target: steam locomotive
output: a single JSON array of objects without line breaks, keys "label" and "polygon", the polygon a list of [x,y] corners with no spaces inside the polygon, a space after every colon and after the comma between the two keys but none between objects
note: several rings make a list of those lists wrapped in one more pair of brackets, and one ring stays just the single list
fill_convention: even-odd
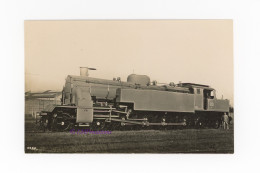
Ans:
[{"label": "steam locomotive", "polygon": [[40,112],[40,118],[39,123],[45,129],[56,131],[65,131],[75,127],[87,126],[89,128],[98,130],[107,128],[112,129],[139,128],[159,128],[198,127],[219,128],[222,115],[229,112],[229,100],[216,99],[216,90],[206,85],[191,83],[183,83],[175,84],[173,83],[161,85],[154,81],[151,82],[149,77],[145,75],[140,75],[132,74],[127,77],[127,82],[123,82],[120,78],[110,80],[88,77],[88,70],[92,68],[81,67],[80,76],[75,76],[69,75],[66,79],[65,85],[62,92],[61,105],[49,105],[44,111]]}]

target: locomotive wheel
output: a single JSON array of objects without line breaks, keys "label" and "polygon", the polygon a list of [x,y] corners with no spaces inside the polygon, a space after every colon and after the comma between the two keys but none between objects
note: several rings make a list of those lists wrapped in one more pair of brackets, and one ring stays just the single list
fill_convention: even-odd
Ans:
[{"label": "locomotive wheel", "polygon": [[94,121],[93,122],[91,126],[91,129],[94,130],[103,130],[105,127],[105,121],[96,120]]},{"label": "locomotive wheel", "polygon": [[56,118],[54,120],[54,125],[58,131],[65,131],[69,130],[69,129],[71,125],[70,120],[71,116],[67,113],[60,113],[62,114],[58,114]]},{"label": "locomotive wheel", "polygon": [[[127,128],[124,122],[120,122],[120,125],[119,130],[122,131],[126,131],[127,129]],[[126,118],[127,117],[123,116],[122,115],[121,120],[126,120]]]},{"label": "locomotive wheel", "polygon": [[118,122],[111,122],[108,127],[109,130],[119,130],[121,126],[122,125]]},{"label": "locomotive wheel", "polygon": [[[169,126],[165,125],[160,125],[162,126],[158,126],[158,129],[163,131],[168,130]],[[163,124],[164,123],[166,123],[166,117],[164,117],[166,116],[162,117],[160,122]]]}]

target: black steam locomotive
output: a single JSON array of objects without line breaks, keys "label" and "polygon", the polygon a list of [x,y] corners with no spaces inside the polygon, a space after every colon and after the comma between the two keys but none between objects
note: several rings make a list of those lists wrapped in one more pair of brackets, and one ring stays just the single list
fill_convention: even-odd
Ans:
[{"label": "black steam locomotive", "polygon": [[215,90],[207,85],[196,84],[192,83],[182,83],[176,84],[172,83],[165,85],[160,85],[155,81],[151,82],[149,77],[145,75],[139,75],[133,74],[129,75],[126,82],[121,81],[120,78],[109,80],[88,77],[88,68],[81,68],[81,76],[68,76],[64,87],[62,93],[61,105],[49,105],[45,110],[40,113],[40,125],[45,129],[63,131],[68,130],[77,126],[87,126],[92,129],[102,129],[107,128],[111,129],[138,128],[164,128],[187,127],[202,127],[219,128],[223,113],[228,113],[229,109],[229,100],[217,99]]}]

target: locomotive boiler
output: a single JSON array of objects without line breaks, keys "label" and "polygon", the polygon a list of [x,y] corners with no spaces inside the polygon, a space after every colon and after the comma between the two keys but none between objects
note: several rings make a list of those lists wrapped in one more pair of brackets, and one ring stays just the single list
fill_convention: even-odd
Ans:
[{"label": "locomotive boiler", "polygon": [[62,93],[61,105],[49,105],[45,110],[40,113],[40,123],[42,127],[52,130],[66,131],[76,126],[88,126],[92,129],[101,129],[108,128],[112,129],[133,128],[151,128],[198,127],[205,127],[218,128],[221,122],[222,115],[229,112],[229,100],[216,99],[216,90],[206,85],[190,83],[183,83],[175,84],[173,83],[161,85],[154,81],[151,82],[149,77],[145,75],[139,75],[133,74],[129,75],[126,82],[122,82],[120,78],[110,80],[88,77],[88,68],[81,68],[81,76],[67,76]]}]

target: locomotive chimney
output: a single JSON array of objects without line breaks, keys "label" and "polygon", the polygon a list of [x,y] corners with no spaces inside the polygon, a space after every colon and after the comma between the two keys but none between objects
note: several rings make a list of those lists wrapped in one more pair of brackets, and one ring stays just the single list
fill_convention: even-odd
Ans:
[{"label": "locomotive chimney", "polygon": [[82,67],[80,67],[80,76],[89,76],[88,70],[96,70],[96,68]]},{"label": "locomotive chimney", "polygon": [[89,76],[88,71],[88,67],[80,67],[80,76]]}]

